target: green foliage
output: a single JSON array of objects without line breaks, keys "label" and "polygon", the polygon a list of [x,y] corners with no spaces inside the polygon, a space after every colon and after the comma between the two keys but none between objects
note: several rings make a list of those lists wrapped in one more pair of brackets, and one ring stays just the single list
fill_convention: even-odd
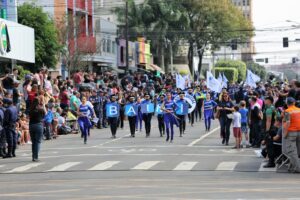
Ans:
[{"label": "green foliage", "polygon": [[61,49],[58,39],[58,33],[53,21],[49,17],[45,12],[43,12],[42,8],[37,6],[33,4],[26,3],[18,7],[18,23],[34,28],[35,32],[35,64],[31,68],[36,70],[45,66],[49,68],[54,68],[57,63],[58,54]]},{"label": "green foliage", "polygon": [[247,65],[247,69],[251,70],[254,74],[258,75],[262,80],[266,80],[267,73],[265,67],[261,65],[254,62],[248,62]]},{"label": "green foliage", "polygon": [[215,70],[215,76],[218,77],[220,73],[224,73],[229,82],[231,82],[236,83],[238,80],[238,74],[239,74],[237,69],[236,68],[224,67],[216,67]]},{"label": "green foliage", "polygon": [[18,69],[19,73],[18,79],[20,80],[24,80],[26,75],[31,74],[31,72],[30,71],[23,68],[23,66],[17,66],[16,68]]},{"label": "green foliage", "polygon": [[246,79],[246,75],[247,67],[245,63],[241,61],[229,60],[221,60],[216,63],[215,67],[220,68],[224,68],[222,67],[229,68],[234,68],[238,70],[238,80],[239,82],[244,80]]}]

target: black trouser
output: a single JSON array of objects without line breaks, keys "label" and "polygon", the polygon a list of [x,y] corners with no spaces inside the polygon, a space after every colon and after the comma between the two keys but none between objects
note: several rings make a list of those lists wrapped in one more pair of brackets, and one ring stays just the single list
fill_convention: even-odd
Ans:
[{"label": "black trouser", "polygon": [[112,135],[112,136],[116,136],[116,134],[118,126],[118,117],[109,117],[108,119],[108,123],[109,122]]},{"label": "black trouser", "polygon": [[232,119],[230,119],[226,116],[222,116],[224,117],[220,117],[221,134],[221,135],[223,139],[226,143],[227,144],[228,144],[230,137],[230,128],[232,121]]},{"label": "black trouser", "polygon": [[14,155],[15,153],[16,148],[17,144],[17,135],[14,129],[12,128],[5,128],[6,140],[7,140],[8,148],[7,147],[8,151],[8,155]]},{"label": "black trouser", "polygon": [[182,135],[185,131],[186,126],[185,115],[178,115],[176,116],[180,119],[178,119],[179,123],[180,135]]},{"label": "black trouser", "polygon": [[[202,110],[203,100],[199,100],[197,103],[197,108],[196,106],[197,112],[197,113],[199,116],[199,120],[201,120],[202,116]],[[196,114],[196,118],[197,120],[197,116]]]},{"label": "black trouser", "polygon": [[136,116],[128,116],[128,119],[130,128],[131,136],[134,136],[135,134],[135,128]]},{"label": "black trouser", "polygon": [[157,116],[158,122],[158,126],[160,133],[161,136],[165,134],[165,126],[164,119],[164,115],[161,114]]},{"label": "black trouser", "polygon": [[250,131],[250,141],[253,147],[254,146],[258,146],[256,147],[260,146],[261,142],[261,130],[262,126],[261,125],[261,121],[254,121],[252,122],[251,120]]},{"label": "black trouser", "polygon": [[120,110],[119,125],[118,123],[119,127],[123,129],[124,127],[125,112],[125,111],[122,107]]},{"label": "black trouser", "polygon": [[274,144],[274,140],[273,142],[270,138],[267,142],[267,151],[269,159],[269,163],[271,164],[275,164],[275,159],[279,156],[281,155],[282,151],[282,146],[277,144]]},{"label": "black trouser", "polygon": [[50,140],[52,135],[51,124],[52,123],[45,122],[44,127],[45,127],[44,132],[45,130],[44,135],[46,139],[46,140]]},{"label": "black trouser", "polygon": [[145,113],[143,114],[143,118],[145,125],[146,135],[149,136],[151,131],[151,125],[152,113]]},{"label": "black trouser", "polygon": [[0,155],[3,156],[6,154],[6,134],[4,129],[0,131]]},{"label": "black trouser", "polygon": [[194,124],[195,112],[195,110],[189,114],[188,115],[189,121],[191,124],[192,126]]}]

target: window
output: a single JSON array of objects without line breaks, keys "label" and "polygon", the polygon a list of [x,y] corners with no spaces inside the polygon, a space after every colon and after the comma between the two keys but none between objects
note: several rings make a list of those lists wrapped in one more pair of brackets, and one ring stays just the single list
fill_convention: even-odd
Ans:
[{"label": "window", "polygon": [[246,0],[243,0],[243,6],[246,6]]},{"label": "window", "polygon": [[115,54],[116,42],[113,41],[112,44],[112,53]]},{"label": "window", "polygon": [[104,6],[104,0],[100,0],[100,8],[103,8]]},{"label": "window", "polygon": [[110,53],[111,53],[111,40],[109,38],[107,41],[107,45],[106,43],[107,47],[107,52]]},{"label": "window", "polygon": [[106,52],[106,39],[103,39],[102,42],[102,51],[105,52]]},{"label": "window", "polygon": [[124,46],[121,46],[120,51],[120,55],[121,63],[124,63],[125,59],[124,57],[125,53],[124,50]]}]

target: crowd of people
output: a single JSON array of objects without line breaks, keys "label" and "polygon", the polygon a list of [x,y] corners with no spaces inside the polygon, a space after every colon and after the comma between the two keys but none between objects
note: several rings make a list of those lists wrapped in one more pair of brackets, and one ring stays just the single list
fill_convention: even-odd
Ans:
[{"label": "crowd of people", "polygon": [[[78,70],[69,78],[63,80],[61,76],[52,77],[47,69],[41,69],[35,73],[26,75],[24,80],[19,80],[18,69],[8,70],[1,80],[0,119],[0,155],[4,158],[16,157],[16,146],[28,143],[32,144],[32,161],[39,161],[38,155],[42,140],[56,139],[59,135],[79,132],[86,145],[92,127],[101,129],[110,127],[111,137],[116,138],[118,128],[124,129],[125,120],[128,120],[131,136],[135,137],[136,132],[142,131],[144,125],[145,137],[150,137],[153,116],[157,118],[159,133],[159,137],[165,137],[166,142],[173,142],[177,127],[180,138],[185,134],[187,124],[202,123],[206,131],[210,132],[212,120],[218,120],[220,124],[221,143],[228,146],[232,132],[235,139],[234,149],[247,148],[263,148],[263,155],[269,159],[265,167],[275,167],[275,159],[285,150],[285,154],[289,156],[291,163],[290,171],[299,172],[300,168],[298,156],[300,152],[300,111],[299,107],[300,93],[300,82],[292,79],[289,83],[269,80],[264,83],[259,83],[255,89],[241,84],[230,84],[218,94],[207,88],[205,80],[197,81],[187,81],[185,89],[176,88],[176,80],[175,75],[169,74],[156,76],[152,73],[138,72],[126,75],[122,79],[108,71],[98,73],[85,72]],[[281,148],[283,138],[287,141],[285,148]],[[192,97],[193,101],[189,100],[186,96]]]}]

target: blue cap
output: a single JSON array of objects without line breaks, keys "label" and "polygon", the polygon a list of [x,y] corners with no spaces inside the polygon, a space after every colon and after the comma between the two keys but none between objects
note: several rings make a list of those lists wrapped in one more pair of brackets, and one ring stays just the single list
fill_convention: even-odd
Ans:
[{"label": "blue cap", "polygon": [[288,97],[287,100],[287,104],[290,105],[296,102],[294,98],[292,97]]}]

